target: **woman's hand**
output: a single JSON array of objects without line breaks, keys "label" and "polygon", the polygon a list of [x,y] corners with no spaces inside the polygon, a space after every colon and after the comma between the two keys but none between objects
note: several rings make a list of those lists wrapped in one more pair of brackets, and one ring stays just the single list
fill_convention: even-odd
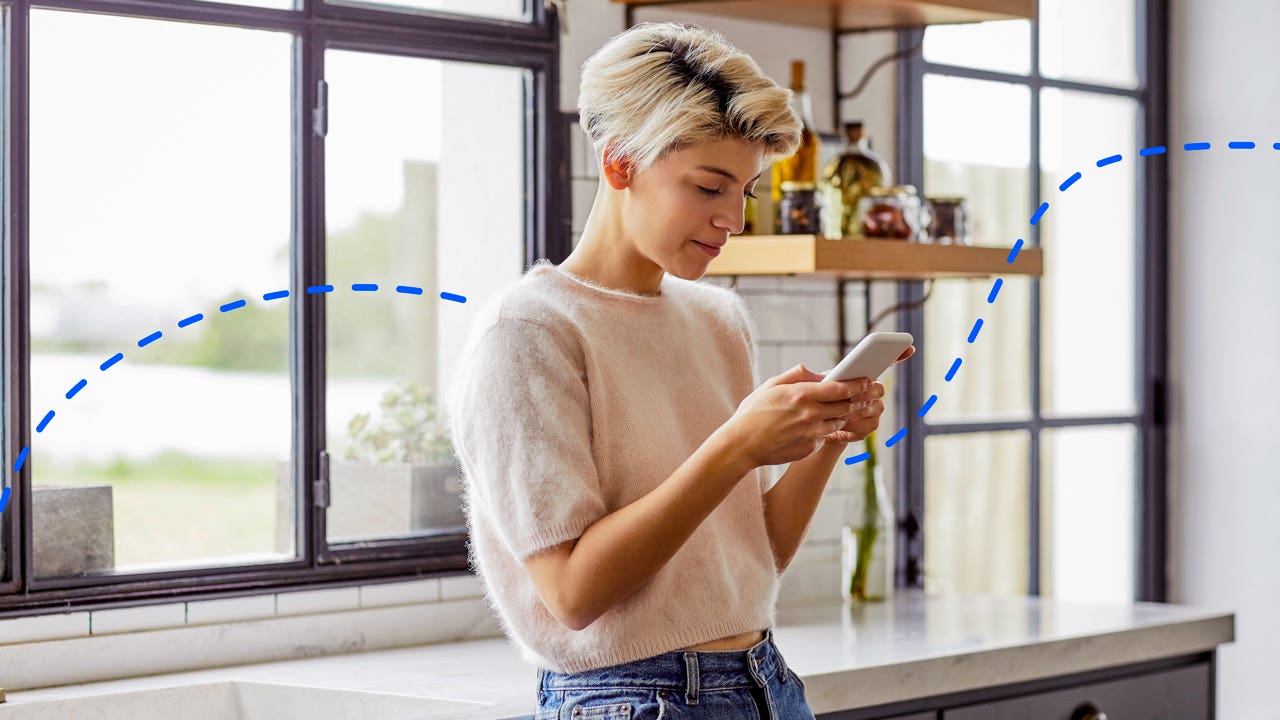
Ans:
[{"label": "woman's hand", "polygon": [[[848,422],[838,430],[824,437],[824,444],[844,445],[864,439],[878,428],[881,416],[884,410],[883,398],[885,389],[882,383],[875,380],[867,390],[851,399],[857,402],[861,402],[861,406],[856,406]],[[915,346],[911,346],[895,361],[895,365],[904,361],[915,353]]]}]

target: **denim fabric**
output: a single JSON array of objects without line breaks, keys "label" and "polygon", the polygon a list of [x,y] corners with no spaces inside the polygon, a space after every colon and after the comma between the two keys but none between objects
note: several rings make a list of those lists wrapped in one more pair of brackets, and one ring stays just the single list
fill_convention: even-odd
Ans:
[{"label": "denim fabric", "polygon": [[539,688],[535,720],[816,720],[805,698],[804,683],[787,665],[773,640],[773,629],[766,629],[764,639],[747,649],[719,651],[673,651],[645,659],[573,674],[564,674],[538,667]]}]

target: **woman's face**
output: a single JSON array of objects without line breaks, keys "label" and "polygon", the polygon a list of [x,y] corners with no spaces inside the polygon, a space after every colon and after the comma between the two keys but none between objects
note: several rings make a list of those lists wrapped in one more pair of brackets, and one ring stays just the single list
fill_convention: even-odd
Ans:
[{"label": "woman's face", "polygon": [[747,193],[753,193],[760,176],[764,152],[763,144],[734,138],[705,142],[672,152],[629,181],[623,204],[624,221],[639,251],[670,273],[684,279],[694,280],[702,276],[719,248],[727,242],[730,235],[742,233],[744,226],[744,210]]}]

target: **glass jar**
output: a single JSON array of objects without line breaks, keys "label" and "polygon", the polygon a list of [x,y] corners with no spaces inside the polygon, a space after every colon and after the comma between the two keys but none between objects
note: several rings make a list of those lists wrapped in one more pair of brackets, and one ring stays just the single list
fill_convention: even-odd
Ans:
[{"label": "glass jar", "polygon": [[929,226],[929,235],[933,242],[940,244],[971,245],[969,213],[965,199],[961,197],[932,197],[927,199],[931,212],[932,221]]},{"label": "glass jar", "polygon": [[871,188],[859,201],[859,225],[864,238],[891,239],[915,241],[919,240],[930,218],[914,186],[910,185],[894,185],[896,186]]},{"label": "glass jar", "polygon": [[822,203],[815,183],[807,182],[788,181],[782,183],[779,216],[780,225],[778,230],[780,234],[817,234],[821,232],[821,209]]},{"label": "glass jar", "polygon": [[895,560],[893,551],[896,529],[896,517],[883,481],[883,467],[876,461],[875,444],[876,434],[874,430],[865,440],[867,451],[872,455],[863,464],[855,488],[846,525],[842,529],[842,597],[853,602],[880,602],[892,596],[895,585]]}]

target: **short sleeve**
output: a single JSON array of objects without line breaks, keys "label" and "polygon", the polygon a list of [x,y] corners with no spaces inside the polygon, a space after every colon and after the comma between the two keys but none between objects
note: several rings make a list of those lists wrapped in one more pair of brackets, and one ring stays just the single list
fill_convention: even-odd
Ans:
[{"label": "short sleeve", "polygon": [[581,358],[554,329],[532,320],[501,319],[491,326],[464,357],[465,369],[459,372],[450,393],[448,418],[452,442],[462,466],[466,491],[475,511],[484,513],[510,552],[521,562],[542,550],[580,536],[585,529],[607,513],[592,452],[592,434],[588,390]]}]

